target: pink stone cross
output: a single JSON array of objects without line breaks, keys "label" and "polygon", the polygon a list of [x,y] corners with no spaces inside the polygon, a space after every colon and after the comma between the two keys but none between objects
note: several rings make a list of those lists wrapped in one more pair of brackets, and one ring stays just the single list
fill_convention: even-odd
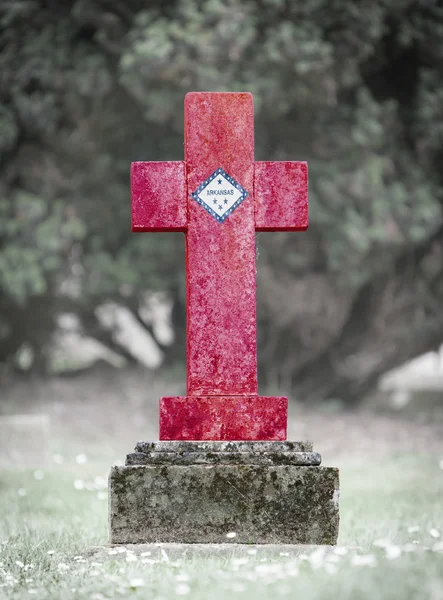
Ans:
[{"label": "pink stone cross", "polygon": [[256,231],[300,231],[308,228],[307,162],[254,162],[254,135],[253,98],[250,93],[219,93],[195,92],[185,96],[185,162],[136,162],[131,164],[132,230],[137,232],[180,231],[186,234],[187,346],[187,397],[163,397],[160,401],[160,440],[286,440],[287,414],[287,398],[258,396],[256,328]]}]

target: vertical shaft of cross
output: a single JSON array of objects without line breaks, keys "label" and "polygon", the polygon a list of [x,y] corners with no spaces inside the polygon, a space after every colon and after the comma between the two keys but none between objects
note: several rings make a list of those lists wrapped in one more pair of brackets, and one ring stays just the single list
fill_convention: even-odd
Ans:
[{"label": "vertical shaft of cross", "polygon": [[248,395],[257,394],[256,298],[254,197],[253,191],[254,165],[253,99],[250,93],[227,94],[191,93],[185,98],[185,160],[188,196],[213,172],[221,167],[249,192],[248,196],[225,221],[221,224],[192,199],[188,200],[188,228],[186,238],[187,319],[187,387],[189,396]]}]

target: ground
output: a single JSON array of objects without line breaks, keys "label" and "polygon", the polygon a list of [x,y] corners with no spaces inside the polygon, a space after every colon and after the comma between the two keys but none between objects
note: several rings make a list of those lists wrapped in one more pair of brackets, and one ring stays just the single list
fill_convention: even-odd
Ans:
[{"label": "ground", "polygon": [[323,454],[323,463],[341,468],[341,508],[340,547],[329,552],[310,549],[296,557],[285,549],[235,548],[222,555],[187,555],[160,547],[148,554],[130,550],[118,552],[107,548],[96,553],[90,548],[107,545],[107,476],[111,464],[124,457],[139,439],[155,439],[156,399],[160,393],[180,392],[177,386],[160,381],[146,380],[137,373],[115,375],[110,372],[105,378],[57,379],[44,383],[24,382],[3,389],[1,412],[47,412],[52,426],[48,442],[49,463],[43,467],[3,467],[0,473],[0,598],[88,599],[121,598],[144,598],[166,600],[180,596],[198,599],[294,597],[295,593],[304,600],[319,598],[397,598],[443,599],[443,404],[394,414],[365,407],[351,413],[333,405],[314,409],[292,404],[290,439],[313,438],[315,449]]}]

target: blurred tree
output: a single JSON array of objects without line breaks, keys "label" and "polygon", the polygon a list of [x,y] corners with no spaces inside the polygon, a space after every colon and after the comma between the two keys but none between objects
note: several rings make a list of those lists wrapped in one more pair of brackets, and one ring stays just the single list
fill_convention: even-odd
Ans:
[{"label": "blurred tree", "polygon": [[128,170],[130,160],[182,160],[183,95],[190,90],[248,90],[255,94],[257,159],[309,160],[311,229],[305,234],[259,234],[258,241],[260,368],[265,382],[292,388],[301,401],[335,396],[351,402],[369,390],[384,371],[441,343],[443,336],[443,222],[442,218],[443,98],[443,7],[431,0],[311,0],[305,3],[288,0],[125,0],[72,1],[4,0],[0,8],[0,361],[9,362],[25,341],[36,352],[35,368],[43,369],[57,314],[68,310],[78,314],[91,334],[115,347],[115,342],[101,328],[93,311],[103,300],[121,301],[137,312],[143,289],[166,289],[174,296],[177,337],[184,337],[183,241],[176,234],[130,235]]}]

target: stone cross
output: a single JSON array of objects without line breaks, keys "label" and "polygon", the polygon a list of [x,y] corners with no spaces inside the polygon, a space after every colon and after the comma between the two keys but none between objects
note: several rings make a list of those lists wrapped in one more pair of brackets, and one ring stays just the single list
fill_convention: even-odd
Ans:
[{"label": "stone cross", "polygon": [[287,398],[258,396],[256,325],[256,231],[300,231],[308,228],[307,162],[254,162],[254,145],[253,96],[248,93],[220,93],[194,92],[185,96],[185,160],[170,162],[136,162],[131,164],[132,230],[138,232],[178,231],[186,234],[187,395],[183,397],[163,397],[160,402],[160,440],[286,440]]}]

